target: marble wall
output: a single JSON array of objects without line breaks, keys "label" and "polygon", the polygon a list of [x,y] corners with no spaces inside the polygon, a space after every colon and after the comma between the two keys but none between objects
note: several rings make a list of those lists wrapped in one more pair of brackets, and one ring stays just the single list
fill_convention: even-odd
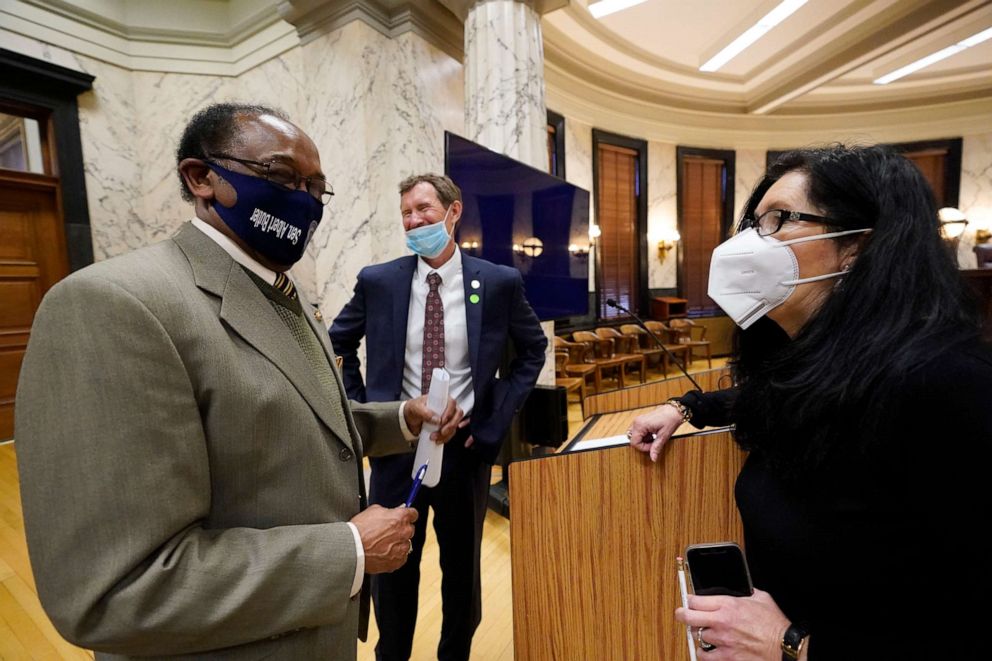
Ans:
[{"label": "marble wall", "polygon": [[[567,117],[565,117],[565,172],[567,181],[590,192],[590,225],[595,224],[595,206],[592,161],[592,126]],[[589,272],[588,291],[595,292],[595,257],[594,248],[589,255]],[[591,246],[593,241],[589,240]]]},{"label": "marble wall", "polygon": [[335,196],[305,258],[293,272],[298,276],[312,268],[314,277],[299,279],[314,282],[315,291],[309,292],[326,309],[326,318],[332,318],[348,300],[358,272],[364,265],[381,262],[406,254],[399,214],[398,183],[407,175],[427,171],[443,172],[443,131],[464,132],[462,109],[463,87],[461,65],[411,32],[391,40],[360,22],[353,22],[302,47],[306,80],[323,82],[307,87],[306,120],[313,128],[312,135],[322,155],[325,172],[335,188]]},{"label": "marble wall", "polygon": [[676,288],[677,276],[677,251],[669,250],[665,255],[664,260],[659,259],[657,247],[660,240],[678,229],[677,206],[677,175],[676,144],[653,142],[648,142],[648,247],[647,252],[649,289],[668,288]]},{"label": "marble wall", "polygon": [[443,130],[464,133],[462,65],[410,31],[392,40],[357,20],[306,45],[292,49],[236,77],[131,71],[66,50],[7,33],[17,51],[96,76],[93,90],[79,97],[81,134],[95,259],[105,259],[166,238],[193,214],[191,206],[180,198],[173,153],[185,122],[197,109],[214,102],[236,100],[278,106],[314,138],[322,157],[322,164],[336,193],[303,260],[292,271],[305,292],[327,310],[329,320],[348,300],[358,269],[369,263],[384,261],[406,253],[399,222],[397,183],[406,175],[427,170],[443,171]]},{"label": "marble wall", "polygon": [[745,205],[754,187],[765,172],[766,150],[738,149],[735,154],[734,211],[733,223],[740,219]]},{"label": "marble wall", "polygon": [[968,219],[969,224],[958,245],[958,259],[960,267],[970,269],[976,268],[976,258],[973,249],[975,242],[975,231],[979,229],[992,230],[992,132],[963,136],[961,181],[960,188],[959,207]]}]

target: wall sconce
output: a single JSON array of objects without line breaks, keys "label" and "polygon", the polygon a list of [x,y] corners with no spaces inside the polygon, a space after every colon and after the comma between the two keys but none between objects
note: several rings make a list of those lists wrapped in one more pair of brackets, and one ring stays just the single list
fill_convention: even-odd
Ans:
[{"label": "wall sconce", "polygon": [[938,210],[938,215],[941,225],[941,231],[944,238],[956,243],[959,238],[966,228],[968,221],[964,215],[959,209],[951,207],[945,207]]},{"label": "wall sconce", "polygon": [[658,241],[658,259],[663,262],[668,252],[669,251],[676,247],[677,242],[680,240],[680,236],[677,230],[671,229],[662,232]]},{"label": "wall sconce", "polygon": [[462,242],[460,247],[465,250],[477,250],[481,244],[477,241],[469,241],[467,240]]},{"label": "wall sconce", "polygon": [[588,256],[590,249],[588,245],[582,246],[573,243],[568,246],[568,250],[571,255],[575,257],[584,257]]},{"label": "wall sconce", "polygon": [[591,241],[594,241],[600,237],[602,232],[599,226],[595,224],[590,224],[588,233]]},{"label": "wall sconce", "polygon": [[975,244],[983,244],[988,243],[991,238],[992,240],[992,231],[986,228],[977,228],[975,234]]},{"label": "wall sconce", "polygon": [[531,237],[524,240],[522,244],[513,244],[513,251],[518,254],[533,258],[540,256],[543,252],[543,241],[535,237]]}]

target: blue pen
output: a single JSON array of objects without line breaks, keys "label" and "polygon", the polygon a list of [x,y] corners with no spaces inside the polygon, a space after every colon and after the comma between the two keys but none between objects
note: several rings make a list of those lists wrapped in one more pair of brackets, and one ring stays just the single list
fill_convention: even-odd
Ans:
[{"label": "blue pen", "polygon": [[427,470],[429,462],[425,462],[418,471],[414,480],[409,494],[405,502],[405,507],[410,507],[412,504],[419,490]]}]

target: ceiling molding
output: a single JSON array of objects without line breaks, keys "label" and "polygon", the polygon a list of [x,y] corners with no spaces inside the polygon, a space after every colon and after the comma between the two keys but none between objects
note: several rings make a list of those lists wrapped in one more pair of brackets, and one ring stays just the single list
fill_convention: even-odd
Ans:
[{"label": "ceiling molding", "polygon": [[[228,3],[225,20],[192,28],[188,27],[178,28],[169,22],[154,26],[137,26],[104,13],[96,11],[71,0],[19,0],[24,4],[67,18],[105,33],[127,40],[166,44],[223,47],[233,47],[275,23],[279,22],[280,18],[274,6],[262,4],[242,12],[237,12],[238,3]],[[203,3],[195,0],[170,0],[173,13],[194,12],[202,8]]]},{"label": "ceiling molding", "polygon": [[569,5],[570,0],[439,0],[439,2],[447,8],[464,23],[471,9],[484,2],[495,1],[512,1],[519,2],[530,7],[540,16],[555,10],[563,8]]},{"label": "ceiling molding", "polygon": [[892,142],[930,139],[956,135],[987,133],[992,112],[992,97],[987,96],[919,107],[902,106],[869,112],[861,111],[838,114],[832,109],[822,113],[751,115],[700,111],[666,107],[635,97],[619,94],[610,88],[598,86],[581,77],[577,77],[545,60],[546,96],[548,107],[572,119],[602,129],[662,142],[717,148],[780,149],[835,140],[869,142]]},{"label": "ceiling molding", "polygon": [[[103,24],[90,18],[81,19],[69,12],[71,3],[62,2],[53,10],[35,1],[14,0],[0,5],[0,28],[129,70],[226,76],[236,76],[298,45],[299,40],[292,26],[281,20],[273,7],[264,26],[253,19],[238,23],[230,31],[215,35],[212,44],[205,44],[203,35],[177,35],[172,27],[157,32],[154,39],[124,36],[111,18]],[[228,43],[233,34],[243,35],[240,41]]]},{"label": "ceiling molding", "polygon": [[436,0],[284,0],[278,4],[278,11],[283,19],[295,27],[301,44],[305,44],[354,20],[360,20],[390,39],[408,32],[414,32],[458,61],[462,61],[464,39],[462,22],[446,7]]},{"label": "ceiling molding", "polygon": [[[560,42],[566,40],[579,49],[594,55],[594,51],[587,49],[588,44],[579,44],[566,37],[564,32],[558,29],[556,22],[566,16],[597,40],[607,45],[627,57],[640,62],[653,69],[668,83],[686,85],[688,89],[694,86],[690,83],[698,83],[699,75],[698,68],[683,66],[665,59],[620,37],[605,27],[589,13],[587,7],[573,1],[569,5],[549,20],[543,21],[542,26],[546,34],[550,29]],[[713,82],[736,83],[737,77],[717,72],[706,75],[708,80]]]},{"label": "ceiling molding", "polygon": [[907,12],[904,5],[894,5],[890,10],[874,15],[867,30],[846,44],[837,44],[829,51],[821,50],[806,58],[753,93],[748,104],[748,113],[764,114],[882,56],[926,33],[953,22],[984,4],[981,0],[941,0],[937,2],[929,2]]},{"label": "ceiling molding", "polygon": [[[704,73],[646,50],[652,46],[626,40],[619,26],[609,28],[594,19],[578,1],[542,20],[547,65],[609,92],[611,96],[658,104],[658,111],[677,110],[737,114],[789,114],[794,107],[802,115],[831,103],[834,111],[843,113],[930,106],[952,99],[992,96],[992,77],[959,69],[917,75],[885,90],[872,84],[866,73],[874,63],[888,70],[890,63],[906,58],[906,51],[922,50],[932,52],[934,44],[952,39],[955,34],[989,24],[990,0],[849,0],[828,11],[821,8],[817,21],[787,24],[773,41],[777,47],[752,55],[743,74],[739,65],[736,74]],[[769,4],[756,4],[749,17],[762,13]],[[700,52],[714,49],[714,45],[703,43]],[[750,19],[735,21],[739,27]],[[847,75],[858,70],[856,79]]]}]

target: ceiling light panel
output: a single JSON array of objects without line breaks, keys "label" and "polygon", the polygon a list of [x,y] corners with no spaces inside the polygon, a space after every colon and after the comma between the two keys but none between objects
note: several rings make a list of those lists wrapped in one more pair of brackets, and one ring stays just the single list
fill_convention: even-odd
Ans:
[{"label": "ceiling light panel", "polygon": [[992,38],[992,28],[988,28],[957,43],[935,52],[887,74],[873,81],[876,85],[885,85],[936,63]]},{"label": "ceiling light panel", "polygon": [[700,67],[699,71],[710,72],[716,71],[742,52],[804,5],[809,0],[784,0]]},{"label": "ceiling light panel", "polygon": [[646,2],[648,0],[600,0],[589,5],[588,8],[593,17],[599,19],[603,17]]}]

